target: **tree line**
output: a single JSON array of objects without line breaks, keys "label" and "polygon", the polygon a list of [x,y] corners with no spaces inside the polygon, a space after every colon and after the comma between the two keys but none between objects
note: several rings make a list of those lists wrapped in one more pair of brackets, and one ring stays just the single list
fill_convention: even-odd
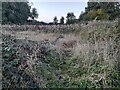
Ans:
[{"label": "tree line", "polygon": [[57,16],[54,17],[52,25],[53,24],[68,24],[78,23],[78,19],[76,19],[76,17],[73,12],[68,12],[70,13],[67,13],[66,19],[67,17],[66,22],[66,23],[65,22],[65,18],[62,16],[60,19],[60,23],[58,23],[58,21]]},{"label": "tree line", "polygon": [[30,7],[29,2],[2,2],[2,24],[24,24],[32,22],[30,21],[35,22],[35,18],[38,18],[38,14],[36,8],[31,8],[31,5]]},{"label": "tree line", "polygon": [[[67,15],[64,19],[63,15],[58,21],[57,17],[56,15],[53,19],[53,22],[48,23],[42,22],[37,21],[36,19],[37,19],[39,14],[38,13],[36,8],[32,8],[32,6],[28,3],[30,2],[3,2],[2,5],[2,24],[45,24],[43,25],[47,24],[69,24],[77,23],[83,21],[100,20],[113,20],[117,18],[120,18],[120,3],[119,1],[117,2],[87,2],[87,7],[85,7],[85,11],[84,12],[82,11],[79,17],[80,18],[76,18],[76,17],[73,12],[68,12]],[[65,18],[66,18],[66,23],[65,22]],[[57,22],[60,21],[59,23]]]},{"label": "tree line", "polygon": [[118,0],[118,2],[89,2],[87,3],[87,7],[85,8],[85,12],[82,12],[82,13],[79,18],[79,20],[94,20],[92,19],[101,20],[113,20],[117,18],[120,18],[120,1]]}]

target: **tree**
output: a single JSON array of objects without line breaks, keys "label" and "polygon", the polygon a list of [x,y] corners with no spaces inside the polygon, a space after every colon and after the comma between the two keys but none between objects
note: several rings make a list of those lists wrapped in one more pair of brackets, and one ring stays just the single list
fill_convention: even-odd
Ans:
[{"label": "tree", "polygon": [[104,9],[100,8],[102,9],[99,9],[95,12],[97,12],[97,19],[100,20],[108,20],[109,18],[109,16]]},{"label": "tree", "polygon": [[58,21],[56,15],[53,20],[53,23],[56,24],[57,24]]},{"label": "tree", "polygon": [[85,8],[85,12],[80,15],[79,20],[93,20],[96,16],[100,21],[101,19],[114,20],[116,18],[120,17],[120,2],[119,1],[117,2],[89,2],[87,3],[87,7]]},{"label": "tree", "polygon": [[106,9],[107,7],[106,11],[109,15],[110,16],[109,19],[112,20],[119,17],[120,19],[120,1],[118,2],[109,2],[107,6],[106,4]]},{"label": "tree", "polygon": [[35,20],[33,19],[38,18],[38,14],[36,8],[33,8],[31,14],[32,19]]},{"label": "tree", "polygon": [[90,10],[87,14],[87,15],[89,18],[89,20],[92,20],[96,18],[98,14],[97,13],[95,10]]},{"label": "tree", "polygon": [[62,16],[60,20],[60,24],[64,24],[64,17]]},{"label": "tree", "polygon": [[31,12],[31,5],[30,7],[29,2],[3,2],[2,5],[2,24],[23,24],[27,23],[29,17],[33,18],[34,16],[36,19],[36,16],[34,12]]},{"label": "tree", "polygon": [[74,23],[76,18],[74,14],[75,13],[70,12],[72,13],[67,13],[67,17],[65,18],[67,18],[66,23],[69,24],[73,24]]}]

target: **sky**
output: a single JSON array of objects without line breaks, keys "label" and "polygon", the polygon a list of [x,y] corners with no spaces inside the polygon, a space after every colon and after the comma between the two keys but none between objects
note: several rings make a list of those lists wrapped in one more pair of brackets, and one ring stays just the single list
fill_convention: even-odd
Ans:
[{"label": "sky", "polygon": [[32,0],[28,1],[33,3],[32,6],[33,7],[35,7],[36,8],[39,15],[38,19],[36,20],[40,21],[49,22],[53,22],[54,17],[57,16],[57,18],[59,21],[62,15],[66,20],[67,13],[69,12],[73,12],[76,17],[77,18],[78,18],[82,10],[83,11],[84,11],[86,6],[87,6],[87,1],[85,2],[35,2]]}]

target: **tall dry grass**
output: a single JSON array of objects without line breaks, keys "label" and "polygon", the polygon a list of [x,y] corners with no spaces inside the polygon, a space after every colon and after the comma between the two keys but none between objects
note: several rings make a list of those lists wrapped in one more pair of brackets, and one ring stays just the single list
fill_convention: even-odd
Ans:
[{"label": "tall dry grass", "polygon": [[[77,63],[78,66],[81,65],[86,69],[86,73],[80,77],[79,76],[78,80],[82,80],[81,79],[92,83],[93,84],[97,86],[95,87],[100,87],[108,88],[112,87],[113,82],[116,82],[116,87],[120,85],[118,84],[120,80],[120,78],[117,82],[118,77],[119,78],[120,73],[119,69],[120,70],[118,66],[120,62],[120,42],[120,31],[118,28],[118,24],[117,22],[114,22],[110,23],[97,23],[97,24],[92,26],[91,23],[89,27],[87,24],[87,26],[82,28],[79,33],[77,32],[76,36],[79,36],[80,38],[80,44],[77,44],[77,46],[73,48],[74,57],[77,57],[79,63]],[[116,66],[117,64],[117,68]],[[73,79],[75,79],[74,77]]]}]

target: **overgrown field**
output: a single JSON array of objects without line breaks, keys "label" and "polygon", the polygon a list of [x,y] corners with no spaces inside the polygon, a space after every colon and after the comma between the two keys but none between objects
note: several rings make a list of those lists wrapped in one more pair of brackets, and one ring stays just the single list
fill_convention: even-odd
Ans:
[{"label": "overgrown field", "polygon": [[[56,32],[45,30],[47,31],[41,30],[43,31],[37,30],[21,31],[19,30],[7,30],[3,31],[2,38],[3,39],[2,46],[2,84],[3,88],[38,88],[42,87],[47,88],[120,88],[120,32],[118,24],[118,22],[101,23],[101,22],[92,23],[87,25],[74,25],[70,31],[67,27],[67,33],[63,32],[64,30],[60,32]],[[61,29],[56,27],[56,30],[63,30]]]}]

